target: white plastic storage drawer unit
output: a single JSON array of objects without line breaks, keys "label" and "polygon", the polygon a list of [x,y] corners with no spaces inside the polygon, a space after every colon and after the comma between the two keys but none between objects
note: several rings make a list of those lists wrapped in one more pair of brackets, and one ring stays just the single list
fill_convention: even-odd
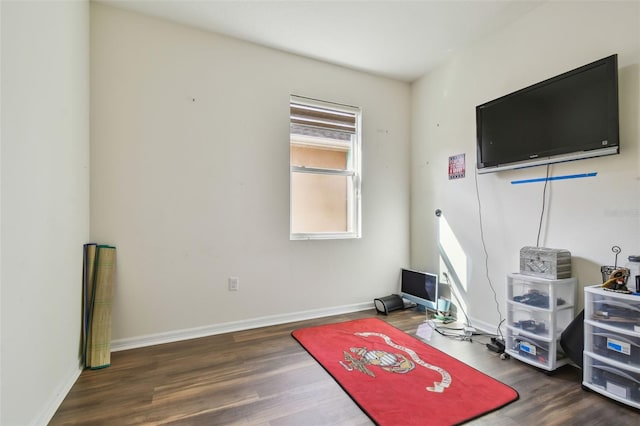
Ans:
[{"label": "white plastic storage drawer unit", "polygon": [[612,292],[604,290],[599,286],[585,287],[585,327],[583,385],[608,397],[640,409],[640,296]]},{"label": "white plastic storage drawer unit", "polygon": [[575,316],[574,305],[577,279],[573,278],[559,279],[550,279],[522,274],[515,273],[507,275],[507,313],[505,351],[515,358],[545,370],[551,371],[569,362],[558,346],[561,332],[571,323]]}]

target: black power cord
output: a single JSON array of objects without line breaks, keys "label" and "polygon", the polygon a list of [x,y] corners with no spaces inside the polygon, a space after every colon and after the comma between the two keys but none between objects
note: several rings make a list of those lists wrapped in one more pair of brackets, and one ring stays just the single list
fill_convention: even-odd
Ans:
[{"label": "black power cord", "polygon": [[536,242],[536,247],[540,247],[540,239],[542,226],[546,203],[546,196],[547,188],[549,180],[550,172],[550,166],[551,165],[547,164],[546,169],[546,177],[542,197],[542,205],[540,217],[538,230]]},{"label": "black power cord", "polygon": [[486,246],[484,235],[482,216],[482,210],[478,184],[478,170],[476,165],[474,176],[475,180],[475,184],[477,200],[478,204],[479,226],[480,230],[481,242],[485,257],[485,270],[486,278],[492,291],[496,308],[499,318],[499,323],[497,327],[497,335],[500,336],[500,340],[504,343],[504,337],[501,330],[501,326],[505,319],[503,318],[497,298],[497,294],[494,287],[489,274],[488,257],[488,252]]}]

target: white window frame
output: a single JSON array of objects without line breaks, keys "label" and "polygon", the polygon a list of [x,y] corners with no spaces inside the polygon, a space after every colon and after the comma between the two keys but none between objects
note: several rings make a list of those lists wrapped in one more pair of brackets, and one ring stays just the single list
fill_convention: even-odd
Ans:
[{"label": "white window frame", "polygon": [[[355,125],[353,131],[350,154],[352,158],[350,162],[352,168],[345,170],[340,170],[324,168],[318,168],[295,166],[290,163],[290,240],[354,239],[361,238],[361,185],[362,181],[361,170],[362,157],[361,146],[361,128],[362,114],[361,109],[357,107],[313,99],[295,95],[291,95],[290,104],[302,105],[312,108],[327,109],[355,116]],[[347,231],[341,232],[309,232],[305,233],[293,232],[292,226],[293,210],[293,199],[292,182],[294,173],[303,173],[324,174],[334,176],[346,176],[351,178],[347,192]],[[313,137],[305,137],[301,135],[294,135],[290,132],[289,144],[292,145],[291,140],[294,139],[300,144],[314,145]],[[316,125],[321,129],[323,123],[319,121]],[[325,142],[323,146],[328,146]]]}]

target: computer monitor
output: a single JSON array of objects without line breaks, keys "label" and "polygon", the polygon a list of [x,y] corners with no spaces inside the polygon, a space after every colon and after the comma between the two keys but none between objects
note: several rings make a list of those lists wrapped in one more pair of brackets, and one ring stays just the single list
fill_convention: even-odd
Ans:
[{"label": "computer monitor", "polygon": [[403,268],[401,271],[401,286],[400,295],[404,298],[420,306],[433,311],[437,311],[438,289],[438,276],[435,274]]}]

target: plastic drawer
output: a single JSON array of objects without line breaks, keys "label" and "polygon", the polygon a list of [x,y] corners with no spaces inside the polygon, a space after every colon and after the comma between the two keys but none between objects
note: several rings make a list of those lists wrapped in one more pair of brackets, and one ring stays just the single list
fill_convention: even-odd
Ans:
[{"label": "plastic drawer", "polygon": [[555,327],[556,337],[574,320],[574,313],[573,309],[569,309],[559,310],[555,312],[533,308],[514,302],[508,302],[507,323],[515,329],[520,330],[539,336],[547,338],[552,338],[551,333]]},{"label": "plastic drawer", "polygon": [[508,313],[509,319],[508,323],[517,329],[540,336],[549,338],[550,336],[551,312],[541,312],[509,304],[509,311]]},{"label": "plastic drawer", "polygon": [[[620,298],[615,299],[606,295],[598,294],[592,297],[590,302],[591,304],[589,311],[591,313],[590,318],[585,318],[597,322],[629,330],[640,332],[640,300],[633,300],[630,296],[624,299]],[[637,296],[632,297],[637,299]]]},{"label": "plastic drawer", "polygon": [[591,332],[592,346],[592,352],[599,355],[604,356],[612,360],[633,366],[640,367],[640,337],[636,337],[624,334],[594,326],[586,332]]},{"label": "plastic drawer", "polygon": [[623,402],[630,402],[637,406],[640,402],[640,373],[619,368],[587,356],[585,357],[586,365],[585,373],[589,374],[585,378],[585,384],[606,395],[611,396]]},{"label": "plastic drawer", "polygon": [[531,361],[532,364],[537,364],[542,367],[548,369],[553,369],[555,366],[551,364],[557,359],[561,359],[565,355],[558,351],[555,358],[551,358],[549,353],[550,343],[543,340],[534,338],[520,334],[512,333],[514,334],[508,334],[507,338],[506,347],[509,353],[522,360]]},{"label": "plastic drawer", "polygon": [[[570,279],[560,280],[549,280],[541,281],[529,276],[518,276],[512,273],[509,277],[510,281],[508,299],[515,302],[528,306],[545,309],[554,309],[554,307],[572,306],[574,303],[575,288],[572,284],[576,282]],[[551,286],[555,294],[555,306],[550,294]]]}]

